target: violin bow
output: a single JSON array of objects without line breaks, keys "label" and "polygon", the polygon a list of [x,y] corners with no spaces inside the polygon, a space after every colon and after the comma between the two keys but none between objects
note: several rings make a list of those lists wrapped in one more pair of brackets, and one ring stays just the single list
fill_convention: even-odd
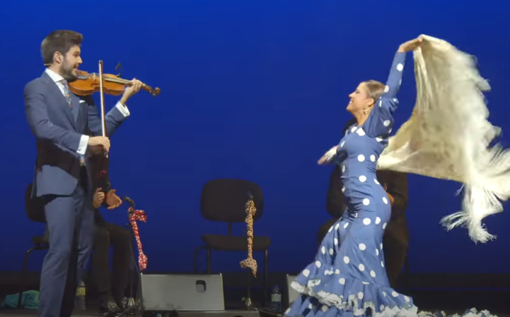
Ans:
[{"label": "violin bow", "polygon": [[[100,97],[101,115],[102,135],[104,137],[106,137],[106,127],[105,116],[104,95],[103,74],[103,62],[101,59],[99,62],[99,71],[100,91]],[[109,152],[105,151],[105,157],[108,158],[108,153]]]}]

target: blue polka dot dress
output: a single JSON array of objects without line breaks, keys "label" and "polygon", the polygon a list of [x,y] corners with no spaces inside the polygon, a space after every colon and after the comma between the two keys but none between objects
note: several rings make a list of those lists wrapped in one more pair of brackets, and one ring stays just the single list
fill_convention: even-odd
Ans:
[{"label": "blue polka dot dress", "polygon": [[[398,293],[390,287],[385,268],[383,249],[383,234],[391,215],[391,205],[386,192],[377,179],[376,174],[377,160],[387,144],[394,122],[392,114],[397,109],[398,103],[396,96],[401,84],[406,54],[396,52],[384,93],[376,102],[366,122],[360,126],[354,125],[349,128],[337,148],[335,160],[341,164],[344,201],[348,207],[342,218],[332,226],[322,242],[314,262],[310,264],[302,271],[291,285],[297,291],[302,294],[285,313],[285,316],[324,317],[379,316],[383,317],[404,316],[418,316],[417,308],[410,297]],[[420,313],[420,316],[434,316],[427,313]],[[474,314],[471,316],[491,316]]]}]

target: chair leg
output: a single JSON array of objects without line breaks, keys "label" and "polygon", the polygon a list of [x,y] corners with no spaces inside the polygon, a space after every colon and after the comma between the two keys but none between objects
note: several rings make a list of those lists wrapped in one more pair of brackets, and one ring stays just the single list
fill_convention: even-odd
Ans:
[{"label": "chair leg", "polygon": [[204,245],[199,247],[194,250],[194,274],[198,274],[198,252],[201,250],[205,249],[206,251],[206,256],[207,274],[210,274],[211,268],[211,249],[206,245]]},{"label": "chair leg", "polygon": [[268,249],[265,250],[265,254],[264,261],[265,261],[264,266],[264,272],[263,291],[263,299],[262,304],[263,302],[263,307],[268,307],[266,306],[267,302],[267,298],[268,284]]},{"label": "chair leg", "polygon": [[200,246],[194,250],[194,274],[197,274],[198,272],[198,252],[206,247],[207,246]]},{"label": "chair leg", "polygon": [[208,246],[207,248],[207,274],[210,274],[211,270],[211,250]]},{"label": "chair leg", "polygon": [[22,278],[21,285],[21,289],[19,293],[17,308],[20,309],[22,308],[22,295],[24,291],[24,289],[26,285],[26,274],[29,257],[30,254],[34,251],[38,249],[38,246],[34,246],[25,253],[24,260],[22,270],[22,275],[21,280]]},{"label": "chair leg", "polygon": [[248,310],[252,310],[253,305],[253,301],[251,297],[252,276],[251,274],[252,274],[251,270],[247,270],[247,286],[245,304],[245,309]]}]

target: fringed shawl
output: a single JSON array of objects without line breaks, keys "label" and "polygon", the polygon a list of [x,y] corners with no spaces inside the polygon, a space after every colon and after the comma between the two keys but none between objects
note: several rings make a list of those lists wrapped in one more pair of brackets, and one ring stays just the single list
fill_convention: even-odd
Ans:
[{"label": "fringed shawl", "polygon": [[483,92],[490,90],[489,84],[480,76],[473,57],[458,50],[446,41],[423,35],[424,40],[420,48],[414,51],[415,73],[417,88],[417,98],[415,107],[411,117],[389,141],[389,145],[384,151],[378,161],[378,169],[383,169],[416,174],[463,183],[463,210],[443,218],[442,222],[448,230],[460,225],[467,227],[472,240],[476,242],[485,242],[495,237],[487,232],[481,220],[489,215],[502,212],[502,202],[510,197],[510,153],[499,146],[489,147],[492,140],[498,135],[500,130],[487,120],[489,112],[485,103]]}]

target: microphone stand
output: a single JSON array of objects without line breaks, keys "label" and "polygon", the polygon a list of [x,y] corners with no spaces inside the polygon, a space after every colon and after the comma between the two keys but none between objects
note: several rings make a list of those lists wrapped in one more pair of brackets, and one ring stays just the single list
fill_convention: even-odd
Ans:
[{"label": "microphone stand", "polygon": [[[130,267],[128,280],[129,290],[129,298],[127,299],[126,306],[123,311],[116,315],[115,317],[121,317],[127,315],[136,315],[137,312],[140,312],[140,302],[135,300],[133,293],[133,272],[135,269],[138,277],[140,276],[140,271],[138,265],[136,265],[136,259],[134,255],[134,247],[133,243],[134,237],[134,232],[133,227],[130,220],[130,217],[135,209],[135,204],[133,200],[126,196],[122,199],[129,204],[130,208],[128,212],[128,221],[126,226],[130,233],[130,249],[132,258],[130,262]],[[141,282],[138,278],[138,284]]]}]

